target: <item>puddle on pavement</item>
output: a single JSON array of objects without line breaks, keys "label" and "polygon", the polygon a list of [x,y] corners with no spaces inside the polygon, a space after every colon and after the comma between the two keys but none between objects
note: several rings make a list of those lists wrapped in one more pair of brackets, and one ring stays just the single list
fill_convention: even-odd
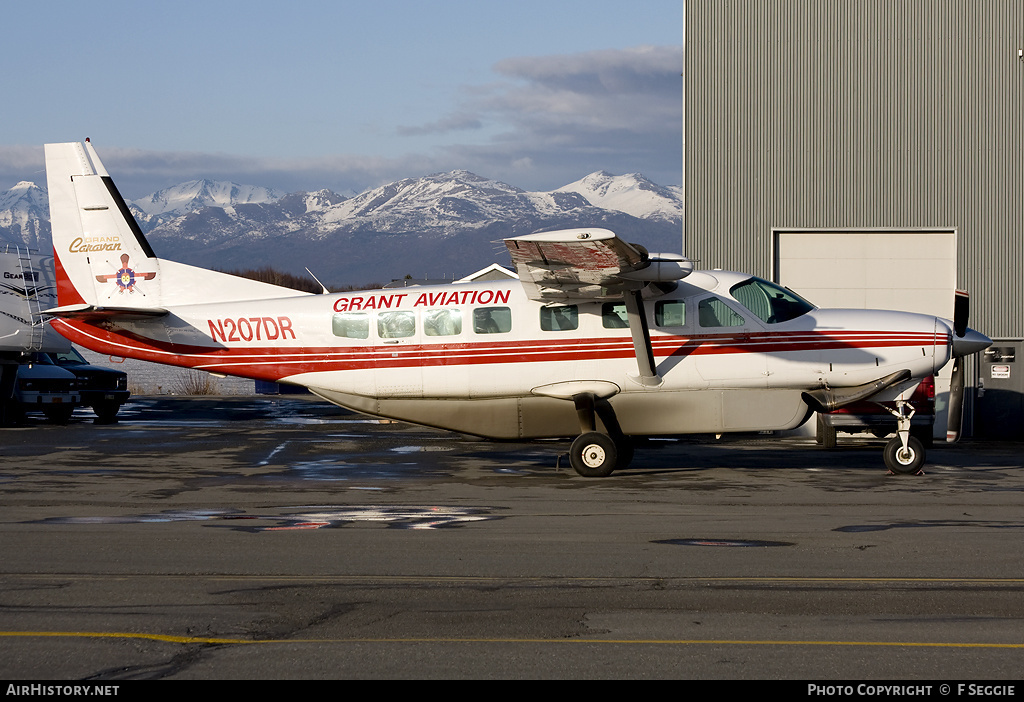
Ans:
[{"label": "puddle on pavement", "polygon": [[[169,510],[160,513],[117,516],[77,517],[55,517],[29,523],[73,525],[120,524],[149,524],[175,522],[217,522],[206,526],[215,526],[256,533],[263,532],[336,528],[358,523],[381,525],[386,528],[427,530],[456,527],[471,523],[490,521],[503,518],[496,514],[497,508],[486,507],[438,506],[329,506],[302,506],[278,508],[280,513],[272,514],[248,513],[244,510],[232,509]],[[268,524],[238,524],[242,522],[260,521]]]}]

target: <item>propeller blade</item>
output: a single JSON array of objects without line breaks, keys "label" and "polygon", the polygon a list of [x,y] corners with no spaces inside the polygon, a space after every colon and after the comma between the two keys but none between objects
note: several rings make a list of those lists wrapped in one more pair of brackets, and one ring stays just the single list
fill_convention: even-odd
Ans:
[{"label": "propeller blade", "polygon": [[967,330],[969,318],[969,294],[965,291],[955,290],[954,313],[954,332],[957,337],[963,337]]},{"label": "propeller blade", "polygon": [[959,440],[961,432],[964,394],[964,365],[962,357],[957,357],[954,362],[950,384],[947,423],[946,441],[951,443]]}]

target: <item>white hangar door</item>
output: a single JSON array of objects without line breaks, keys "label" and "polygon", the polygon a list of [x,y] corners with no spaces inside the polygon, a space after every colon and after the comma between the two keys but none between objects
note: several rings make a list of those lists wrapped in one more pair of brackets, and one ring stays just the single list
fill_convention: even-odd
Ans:
[{"label": "white hangar door", "polygon": [[[818,230],[776,229],[773,233],[773,254],[774,280],[800,294],[819,307],[828,307],[899,310],[952,318],[956,283],[957,246],[955,229],[887,230]],[[945,437],[949,382],[952,364],[948,364],[936,379],[936,410],[935,437]]]}]

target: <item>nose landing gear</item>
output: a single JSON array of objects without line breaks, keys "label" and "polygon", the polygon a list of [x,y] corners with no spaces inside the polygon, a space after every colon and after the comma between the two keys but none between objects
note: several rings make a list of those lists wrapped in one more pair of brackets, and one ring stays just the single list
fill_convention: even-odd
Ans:
[{"label": "nose landing gear", "polygon": [[917,438],[910,435],[910,420],[916,412],[910,403],[904,400],[898,400],[896,410],[888,409],[897,418],[897,436],[889,441],[885,448],[883,456],[886,466],[892,473],[901,474],[919,474],[925,460],[925,450],[923,445]]}]

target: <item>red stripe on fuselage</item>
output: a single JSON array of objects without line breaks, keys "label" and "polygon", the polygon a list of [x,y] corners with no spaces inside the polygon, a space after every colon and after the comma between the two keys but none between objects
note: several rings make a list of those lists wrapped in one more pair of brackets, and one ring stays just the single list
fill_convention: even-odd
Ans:
[{"label": "red stripe on fuselage", "polygon": [[[122,330],[115,331],[85,322],[58,319],[53,322],[57,329],[73,342],[102,353],[265,380],[274,380],[303,373],[365,369],[618,359],[634,357],[631,338],[626,335],[604,338],[503,341],[483,340],[471,343],[407,344],[382,344],[345,347],[233,346],[204,347],[157,341]],[[941,346],[950,343],[949,337],[925,332],[792,332],[732,334],[714,334],[690,337],[656,336],[651,339],[656,357],[700,355],[796,352],[844,349]]]}]

